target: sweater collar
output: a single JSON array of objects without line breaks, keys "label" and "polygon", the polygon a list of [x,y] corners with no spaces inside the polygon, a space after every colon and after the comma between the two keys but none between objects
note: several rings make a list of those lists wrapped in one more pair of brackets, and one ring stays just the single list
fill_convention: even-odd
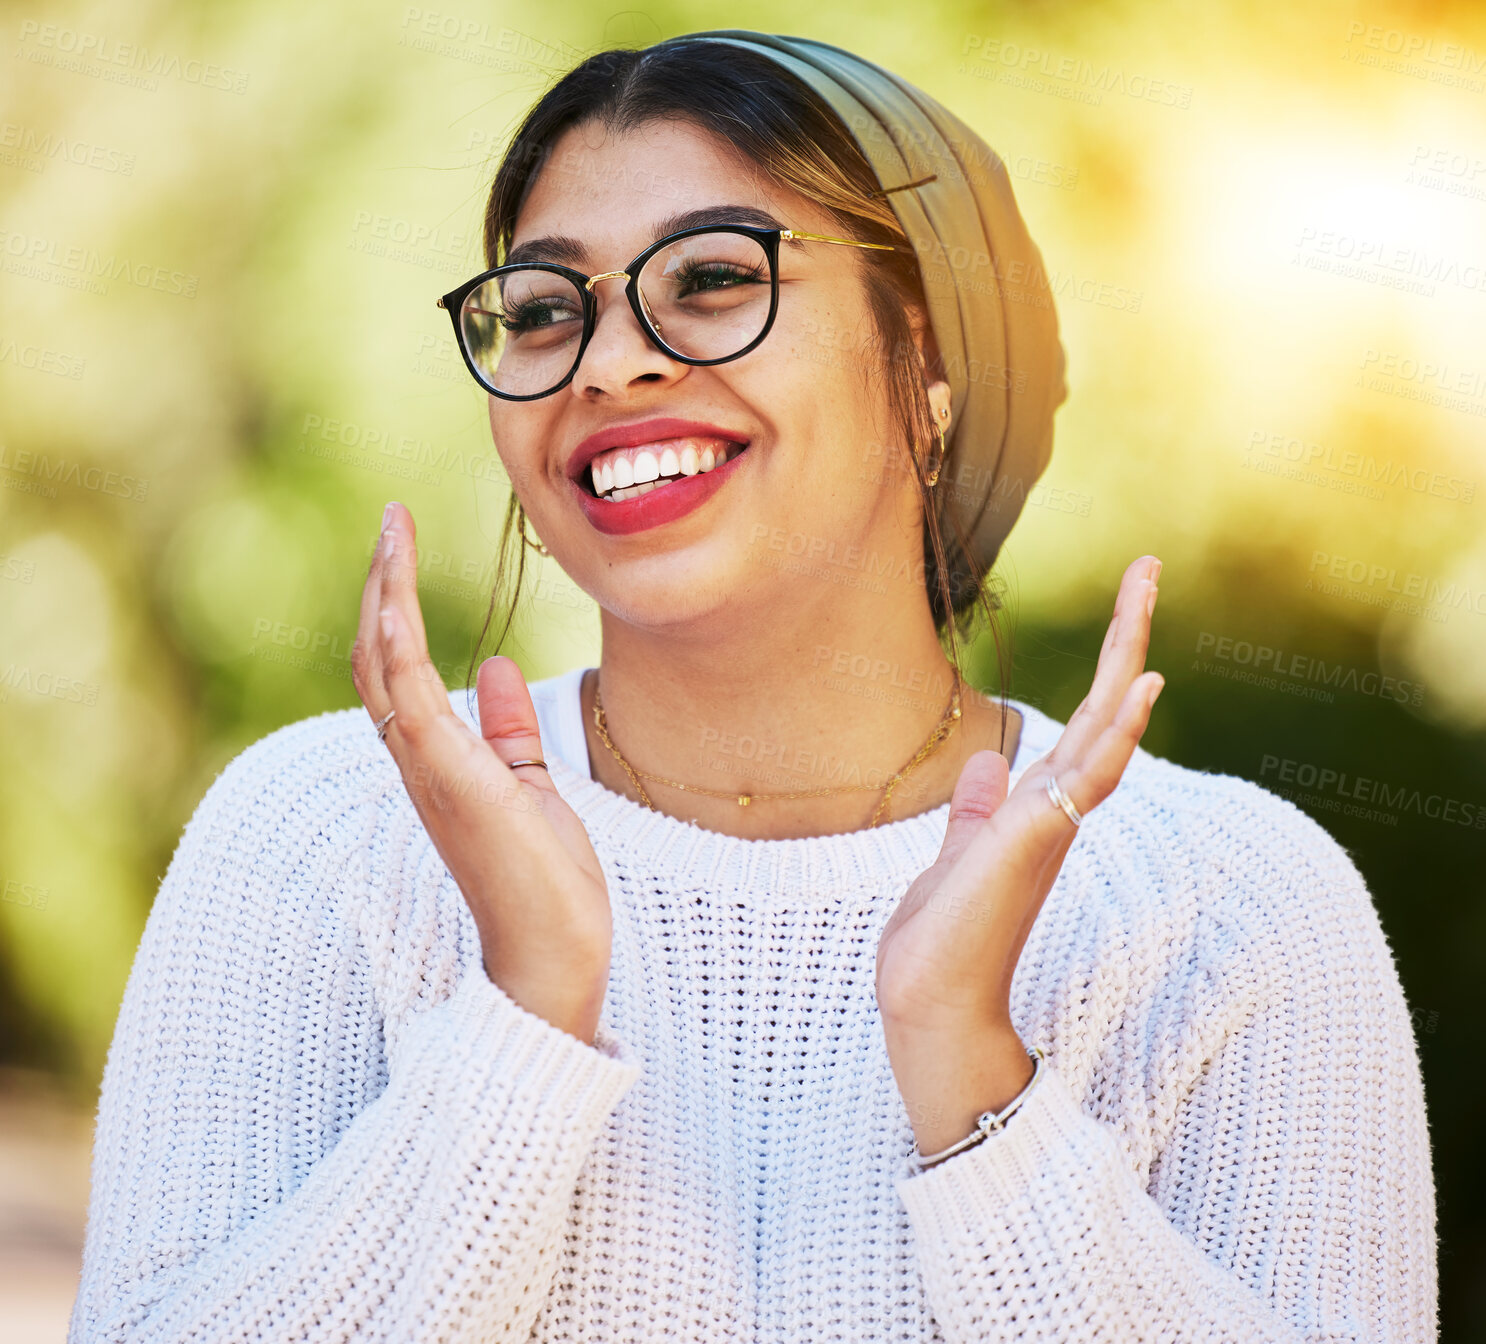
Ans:
[{"label": "sweater collar", "polygon": [[[559,793],[581,818],[596,848],[644,859],[646,868],[685,872],[708,886],[726,874],[728,887],[759,893],[777,893],[780,900],[796,899],[801,889],[814,893],[861,891],[865,881],[890,873],[908,875],[909,880],[933,862],[942,844],[949,811],[948,802],[912,817],[885,822],[877,827],[819,836],[788,838],[742,838],[711,830],[652,809],[613,791],[572,767],[559,753],[548,751],[549,772]],[[1055,746],[1063,725],[1029,704],[1008,697],[1008,703],[1022,714],[1023,726],[1009,780],[1013,788],[1028,766]],[[576,718],[581,729],[581,709],[577,698],[580,670],[550,680],[561,695],[537,694],[539,682],[531,688],[540,714]],[[542,722],[544,741],[557,738],[557,722]]]}]

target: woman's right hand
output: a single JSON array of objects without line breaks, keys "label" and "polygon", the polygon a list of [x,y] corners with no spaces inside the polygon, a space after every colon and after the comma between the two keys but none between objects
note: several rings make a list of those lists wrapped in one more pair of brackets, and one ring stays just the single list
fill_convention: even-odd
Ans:
[{"label": "woman's right hand", "polygon": [[604,874],[581,821],[557,792],[547,771],[537,766],[509,767],[509,761],[545,759],[530,693],[515,661],[493,656],[479,667],[476,685],[482,736],[477,736],[453,711],[446,688],[429,656],[417,590],[413,517],[402,505],[393,503],[362,596],[358,634],[351,656],[353,684],[375,723],[395,709],[385,737],[416,809],[433,843],[468,903],[480,933],[486,974],[517,1004],[592,1045],[607,983],[612,942],[612,916]]}]

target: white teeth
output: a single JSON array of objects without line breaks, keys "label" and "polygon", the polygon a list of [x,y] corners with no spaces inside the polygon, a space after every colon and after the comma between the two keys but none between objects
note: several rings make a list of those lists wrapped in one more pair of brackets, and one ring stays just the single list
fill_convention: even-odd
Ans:
[{"label": "white teeth", "polygon": [[590,476],[595,494],[611,501],[620,501],[636,497],[678,478],[708,472],[723,465],[743,450],[737,444],[706,445],[699,451],[694,443],[686,442],[679,453],[669,444],[661,450],[659,457],[649,449],[642,449],[631,456],[604,454],[590,465]]}]

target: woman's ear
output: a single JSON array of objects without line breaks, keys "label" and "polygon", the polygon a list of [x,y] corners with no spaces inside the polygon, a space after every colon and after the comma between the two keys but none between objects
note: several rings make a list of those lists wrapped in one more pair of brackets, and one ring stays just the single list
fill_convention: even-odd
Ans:
[{"label": "woman's ear", "polygon": [[908,318],[924,371],[934,424],[941,429],[947,429],[950,417],[950,386],[940,373],[940,354],[932,328],[922,308],[915,304],[908,311]]},{"label": "woman's ear", "polygon": [[929,411],[938,430],[948,430],[953,409],[950,405],[950,386],[939,371],[939,344],[933,337],[933,330],[923,310],[914,304],[908,313],[908,319],[926,375],[924,386],[929,394]]},{"label": "woman's ear", "polygon": [[931,325],[923,308],[918,303],[911,303],[906,311],[914,341],[924,368],[930,377],[938,376],[940,355],[936,340]]}]

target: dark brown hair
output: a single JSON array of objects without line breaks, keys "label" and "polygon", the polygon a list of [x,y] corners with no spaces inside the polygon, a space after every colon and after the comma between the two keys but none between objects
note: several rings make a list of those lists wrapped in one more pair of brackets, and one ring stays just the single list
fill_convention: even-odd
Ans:
[{"label": "dark brown hair", "polygon": [[[867,296],[874,333],[858,366],[881,372],[902,440],[903,468],[914,473],[924,506],[923,575],[934,622],[954,666],[977,612],[982,615],[995,640],[1003,696],[1010,676],[995,618],[1002,605],[974,560],[953,509],[948,510],[954,537],[947,559],[942,519],[914,444],[938,450],[926,385],[937,372],[921,360],[911,314],[927,322],[917,260],[882,188],[870,164],[832,108],[804,83],[770,58],[726,42],[697,39],[640,50],[612,49],[592,55],[562,77],[530,110],[513,136],[494,178],[484,217],[484,246],[488,267],[499,266],[510,248],[521,206],[559,137],[570,128],[590,120],[619,133],[657,119],[686,122],[729,144],[744,166],[810,200],[835,220],[840,236],[900,247],[896,253],[853,249]],[[495,649],[503,645],[516,609],[525,568],[525,515],[513,488],[500,538],[494,589],[466,680],[472,686],[481,646],[507,586],[506,617]]]}]

